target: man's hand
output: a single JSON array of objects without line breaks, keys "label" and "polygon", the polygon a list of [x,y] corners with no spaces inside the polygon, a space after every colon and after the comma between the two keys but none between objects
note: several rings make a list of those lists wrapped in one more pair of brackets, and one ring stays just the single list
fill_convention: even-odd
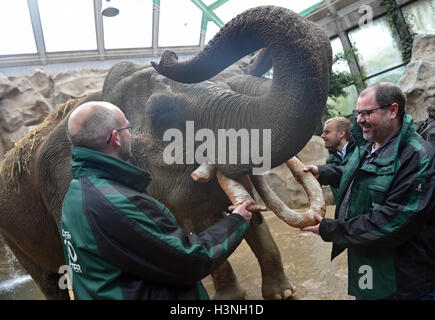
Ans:
[{"label": "man's hand", "polygon": [[314,217],[318,223],[314,226],[312,226],[306,227],[301,229],[301,231],[309,231],[314,233],[318,235],[319,235],[319,227],[321,220],[322,222],[323,217],[316,213],[314,213]]},{"label": "man's hand", "polygon": [[247,207],[253,203],[253,201],[247,200],[240,205],[234,209],[232,213],[241,215],[245,220],[249,222],[252,216],[252,213],[246,209]]},{"label": "man's hand", "polygon": [[311,172],[316,179],[320,178],[319,177],[319,171],[317,166],[311,165],[305,165],[303,171],[306,172]]}]

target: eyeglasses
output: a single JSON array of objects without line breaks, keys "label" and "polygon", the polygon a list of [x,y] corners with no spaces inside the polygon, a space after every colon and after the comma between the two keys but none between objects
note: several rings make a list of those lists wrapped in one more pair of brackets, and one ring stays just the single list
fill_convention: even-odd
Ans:
[{"label": "eyeglasses", "polygon": [[[114,130],[118,131],[119,132],[123,130],[126,130],[133,129],[133,126],[126,126],[128,127],[120,128],[115,128]],[[110,144],[112,136],[112,133],[111,133],[108,140],[107,139],[107,144]]]},{"label": "eyeglasses", "polygon": [[389,105],[385,105],[377,108],[368,110],[364,110],[358,111],[359,110],[354,110],[353,113],[357,119],[360,114],[364,119],[368,120],[373,112],[379,109],[391,107]]}]

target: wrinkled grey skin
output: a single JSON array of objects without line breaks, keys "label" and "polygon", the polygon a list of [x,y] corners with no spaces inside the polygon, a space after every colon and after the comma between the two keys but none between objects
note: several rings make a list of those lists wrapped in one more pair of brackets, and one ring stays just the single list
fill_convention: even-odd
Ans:
[{"label": "wrinkled grey skin", "polygon": [[[219,186],[215,178],[207,183],[194,182],[190,176],[200,163],[169,165],[163,161],[163,150],[169,144],[161,138],[166,129],[177,128],[184,132],[186,120],[194,121],[195,129],[208,128],[217,133],[217,129],[271,129],[272,137],[271,155],[272,167],[279,165],[299,152],[311,137],[319,121],[327,98],[329,75],[332,61],[329,40],[320,28],[287,9],[275,7],[259,7],[245,12],[226,24],[204,50],[189,61],[179,63],[174,53],[164,52],[159,65],[141,66],[126,62],[115,65],[107,75],[102,93],[87,98],[86,100],[106,100],[120,107],[137,130],[134,134],[132,146],[135,164],[151,173],[152,181],[146,192],[167,205],[183,227],[192,232],[200,232],[219,220],[230,202]],[[17,182],[21,186],[20,191],[3,190],[0,196],[0,230],[19,260],[49,299],[66,298],[67,292],[58,288],[58,269],[64,262],[59,231],[62,200],[71,179],[70,145],[66,135],[66,116],[55,121],[43,131],[47,138],[38,143],[31,157],[29,173],[22,171]],[[284,291],[293,289],[283,270],[280,254],[264,219],[262,223],[252,223],[245,238],[258,259],[262,275],[262,292],[264,298],[284,297]],[[261,48],[267,48],[264,63],[251,67],[256,70],[253,74],[261,73],[273,64],[273,80],[246,75],[227,78],[221,75],[208,82],[215,75],[244,56]],[[212,274],[216,290],[215,299],[242,299],[246,294],[238,283],[229,263],[225,263]],[[219,164],[215,167],[226,175],[235,178],[250,174],[254,166],[250,164]],[[6,158],[3,171],[14,165]]]}]

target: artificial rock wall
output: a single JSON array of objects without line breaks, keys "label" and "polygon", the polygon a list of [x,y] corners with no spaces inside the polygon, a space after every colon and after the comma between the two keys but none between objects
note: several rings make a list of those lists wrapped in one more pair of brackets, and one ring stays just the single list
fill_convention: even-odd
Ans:
[{"label": "artificial rock wall", "polygon": [[0,72],[0,161],[2,160],[5,153],[14,146],[15,142],[32,128],[42,122],[46,115],[52,111],[57,105],[65,102],[71,98],[79,97],[87,94],[90,92],[101,89],[107,71],[95,70],[86,70],[48,75],[40,69],[35,69],[31,74],[23,76],[12,76],[8,77]]},{"label": "artificial rock wall", "polygon": [[398,85],[407,96],[406,112],[412,115],[415,122],[422,121],[426,119],[428,115],[427,111],[429,107],[435,107],[435,34],[429,34],[427,35],[420,35],[415,38],[413,46],[411,61],[407,66],[405,71],[398,83]]}]

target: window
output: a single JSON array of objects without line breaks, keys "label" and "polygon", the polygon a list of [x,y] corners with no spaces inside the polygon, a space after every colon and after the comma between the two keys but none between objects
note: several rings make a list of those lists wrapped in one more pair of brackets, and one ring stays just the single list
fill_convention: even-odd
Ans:
[{"label": "window", "polygon": [[91,50],[97,50],[94,15],[93,1],[85,0],[55,0],[38,0],[39,9],[46,48],[47,52],[70,51]]},{"label": "window", "polygon": [[30,16],[26,0],[15,0],[13,1],[0,1],[0,44],[1,42],[0,51],[0,55],[35,53],[37,52],[31,22]]},{"label": "window", "polygon": [[402,12],[406,20],[410,25],[412,29],[411,32],[419,34],[435,34],[435,0],[421,0],[403,7]]},{"label": "window", "polygon": [[358,28],[348,33],[350,39],[353,47],[357,48],[357,54],[360,65],[366,73],[366,77],[401,64],[403,63],[400,50],[399,50],[394,37],[393,32],[389,26],[385,16],[376,20],[362,28]]},{"label": "window", "polygon": [[189,0],[160,0],[160,13],[159,44],[160,47],[176,46],[199,46],[200,35],[202,12],[198,7]]},{"label": "window", "polygon": [[[333,58],[338,54],[344,54],[343,46],[342,45],[341,40],[337,37],[331,40],[331,45],[333,53]],[[334,63],[332,67],[332,71],[339,72],[346,72],[350,73],[350,69],[348,65],[347,61],[339,61],[335,63]]]},{"label": "window", "polygon": [[333,117],[350,115],[355,108],[358,97],[358,93],[356,88],[354,85],[347,87],[345,89],[346,95],[344,96],[340,96],[336,101],[332,100],[334,99],[328,98],[327,103],[329,105],[334,109],[334,112]]},{"label": "window", "polygon": [[131,0],[127,1],[118,1],[115,3],[120,12],[117,16],[111,17],[103,17],[104,37],[104,45],[106,49],[133,48],[148,48],[152,46],[152,14],[153,2],[149,0]]},{"label": "window", "polygon": [[[340,97],[335,101],[329,97],[328,101],[328,105],[332,106],[335,112],[334,116],[340,116],[347,115],[351,114],[355,107],[358,95],[355,85],[352,85],[345,88],[346,95]],[[333,58],[338,54],[343,54],[344,52],[341,41],[338,37],[331,40],[331,45],[333,52]],[[332,69],[333,72],[346,72],[350,74],[350,69],[346,61],[340,61],[333,64]]]},{"label": "window", "polygon": [[375,82],[384,81],[391,82],[397,84],[400,79],[405,71],[407,67],[404,66],[397,68],[381,74],[371,78],[367,79],[366,82],[367,85],[371,85],[375,83]]}]

